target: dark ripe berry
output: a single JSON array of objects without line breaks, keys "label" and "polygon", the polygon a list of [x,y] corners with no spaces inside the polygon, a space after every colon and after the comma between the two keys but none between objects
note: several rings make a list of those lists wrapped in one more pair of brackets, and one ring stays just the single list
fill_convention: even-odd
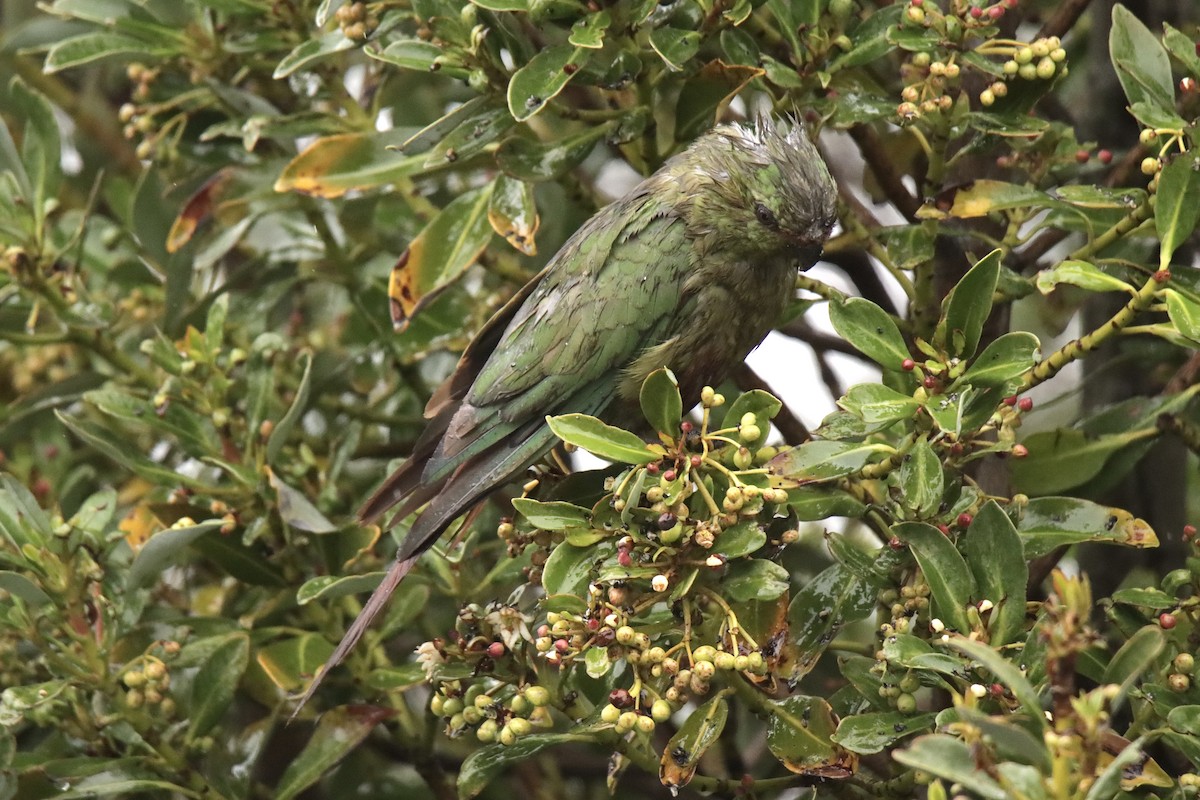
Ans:
[{"label": "dark ripe berry", "polygon": [[661,468],[658,463],[651,463],[646,465],[646,471],[651,474],[658,474]]},{"label": "dark ripe berry", "polygon": [[1174,614],[1168,613],[1161,613],[1158,619],[1160,625],[1163,629],[1168,630],[1172,629],[1177,625],[1177,620]]},{"label": "dark ripe berry", "polygon": [[1010,451],[1011,455],[1016,458],[1023,458],[1028,455],[1028,451],[1027,447],[1021,444],[1014,444]]},{"label": "dark ripe berry", "polygon": [[586,623],[587,628],[591,631],[595,631],[599,629],[600,625],[600,620],[595,618],[589,618]]},{"label": "dark ripe berry", "polygon": [[1090,154],[1087,150],[1081,149],[1076,152],[1075,157],[1076,161],[1081,164],[1087,163],[1090,159]]},{"label": "dark ripe berry", "polygon": [[1107,165],[1111,163],[1113,159],[1113,155],[1111,151],[1107,149],[1102,149],[1098,151],[1097,156],[1098,160],[1103,164]]},{"label": "dark ripe berry", "polygon": [[500,642],[493,642],[488,646],[487,651],[488,656],[494,659],[502,658],[505,655],[506,649],[504,644]]},{"label": "dark ripe berry", "polygon": [[998,697],[1002,697],[1005,693],[1005,687],[1001,684],[997,683],[993,683],[990,688],[992,695]]},{"label": "dark ripe berry", "polygon": [[912,371],[915,367],[915,362],[912,358],[908,358],[903,360],[901,364],[901,368],[906,371]]},{"label": "dark ripe berry", "polygon": [[1018,409],[1023,412],[1030,412],[1033,408],[1033,400],[1028,397],[1021,397],[1017,404]]},{"label": "dark ripe berry", "polygon": [[602,629],[596,634],[595,641],[596,646],[605,647],[611,644],[615,639],[615,633],[613,629],[607,627]]},{"label": "dark ripe berry", "polygon": [[972,514],[966,513],[962,513],[958,515],[956,522],[958,526],[962,528],[966,528],[970,526],[973,520]]},{"label": "dark ripe berry", "polygon": [[657,521],[657,526],[660,531],[666,531],[671,529],[677,524],[677,517],[672,512],[666,512],[661,514]]},{"label": "dark ripe berry", "polygon": [[680,424],[680,429],[683,433],[687,434],[692,432],[694,425],[689,421],[685,421]]},{"label": "dark ripe berry", "polygon": [[950,528],[945,524],[938,524],[938,530],[944,535],[949,536],[950,532]]},{"label": "dark ripe berry", "polygon": [[615,689],[610,692],[609,701],[612,705],[619,709],[626,709],[633,705],[634,699],[627,689]]},{"label": "dark ripe berry", "polygon": [[950,449],[951,455],[958,456],[962,455],[965,449],[961,442],[955,442]]},{"label": "dark ripe berry", "polygon": [[1014,407],[1017,403],[1018,399],[1016,395],[1004,397],[1002,402],[1009,407]]},{"label": "dark ripe berry", "polygon": [[664,472],[662,477],[669,482],[676,480],[677,474],[674,469],[669,469],[665,472]]},{"label": "dark ripe berry", "polygon": [[904,547],[903,543],[898,537],[892,536],[888,542],[888,546],[893,550],[899,550]]},{"label": "dark ripe berry", "polygon": [[618,550],[618,562],[620,566],[627,568],[632,567],[632,558],[628,550]]},{"label": "dark ripe berry", "polygon": [[934,389],[937,385],[937,379],[933,376],[926,376],[922,383],[925,389]]}]

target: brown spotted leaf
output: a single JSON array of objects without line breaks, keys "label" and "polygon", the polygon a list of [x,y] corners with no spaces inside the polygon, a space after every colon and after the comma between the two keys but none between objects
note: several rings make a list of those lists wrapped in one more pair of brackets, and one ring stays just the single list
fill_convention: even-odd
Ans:
[{"label": "brown spotted leaf", "polygon": [[201,224],[213,214],[219,198],[230,183],[234,175],[232,168],[227,167],[219,171],[203,184],[186,202],[180,213],[171,226],[166,243],[167,252],[173,254],[190,241]]},{"label": "brown spotted leaf", "polygon": [[388,149],[403,143],[405,137],[394,131],[380,133],[358,133],[340,134],[319,138],[297,155],[284,169],[274,187],[277,192],[295,191],[323,198],[337,198],[352,190],[364,190],[388,184],[397,178],[429,170],[424,164],[424,156],[399,157]]},{"label": "brown spotted leaf", "polygon": [[494,183],[464,193],[446,206],[409,245],[391,272],[388,289],[392,321],[398,331],[404,330],[416,313],[456,280],[473,264],[491,240],[493,232],[488,213]]},{"label": "brown spotted leaf", "polygon": [[672,788],[684,786],[692,780],[702,756],[718,739],[725,726],[728,715],[728,704],[723,695],[718,695],[695,710],[680,727],[677,733],[670,739],[660,761],[660,780],[663,785]]},{"label": "brown spotted leaf", "polygon": [[797,695],[775,703],[769,724],[767,736],[768,747],[787,769],[797,774],[828,779],[842,779],[851,777],[857,769],[858,760],[855,754],[834,743],[831,738],[837,729],[838,721],[828,703],[821,698]]},{"label": "brown spotted leaf", "polygon": [[488,209],[488,219],[494,231],[505,238],[515,249],[527,255],[536,255],[535,237],[540,221],[535,203],[533,185],[502,173],[497,176]]}]

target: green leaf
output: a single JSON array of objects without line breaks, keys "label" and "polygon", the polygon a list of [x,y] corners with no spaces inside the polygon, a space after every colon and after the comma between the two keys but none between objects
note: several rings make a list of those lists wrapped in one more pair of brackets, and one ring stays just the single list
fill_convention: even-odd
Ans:
[{"label": "green leaf", "polygon": [[35,583],[23,574],[7,570],[0,570],[0,590],[7,592],[12,596],[22,601],[30,608],[35,608],[52,602],[50,596]]},{"label": "green leaf", "polygon": [[950,647],[968,656],[989,671],[1011,691],[1031,721],[1044,731],[1047,727],[1038,692],[1017,666],[1007,660],[989,645],[970,639],[965,636],[952,636],[948,643]]},{"label": "green leaf", "polygon": [[842,719],[831,741],[857,753],[867,755],[880,752],[903,738],[932,729],[937,714],[931,713],[907,715],[897,711],[860,713]]},{"label": "green leaf", "polygon": [[573,24],[568,38],[569,44],[582,48],[597,49],[603,46],[605,33],[612,22],[611,14],[607,11],[601,10],[583,17]]},{"label": "green leaf", "polygon": [[1009,800],[1009,793],[977,765],[976,758],[971,748],[964,742],[945,734],[930,734],[919,737],[907,748],[893,753],[893,758],[904,765],[957,784],[987,800]]},{"label": "green leaf", "polygon": [[311,143],[285,166],[274,186],[276,192],[295,191],[323,198],[337,198],[352,190],[372,189],[392,182],[399,178],[425,171],[424,158],[421,154],[400,158],[388,148],[406,141],[408,137],[403,131],[336,134],[319,138]]},{"label": "green leaf", "polygon": [[702,39],[700,32],[666,27],[654,28],[650,35],[650,44],[653,49],[663,60],[671,70],[678,71],[683,69],[687,62],[691,60],[697,53]]},{"label": "green leaf", "polygon": [[659,368],[650,373],[643,382],[639,398],[643,415],[656,431],[672,440],[679,437],[683,410],[681,397],[676,378],[669,369]]},{"label": "green leaf", "polygon": [[1050,495],[1084,484],[1101,473],[1107,461],[1126,447],[1141,441],[1158,436],[1160,432],[1155,427],[1119,434],[1090,437],[1078,429],[1063,429],[1039,432],[1026,437],[1024,443],[1029,455],[1012,462],[1012,481],[1019,491],[1032,495]]},{"label": "green leaf", "polygon": [[84,400],[110,416],[144,428],[155,430],[175,438],[189,454],[194,456],[217,455],[220,451],[214,430],[187,406],[172,402],[162,412],[155,408],[152,403],[110,383],[101,388],[86,392],[83,396]]},{"label": "green leaf", "polygon": [[1090,501],[1066,497],[1044,497],[1032,499],[1018,509],[1017,528],[1022,540],[1026,560],[1040,557],[1059,547],[1086,541],[1100,541],[1136,547],[1155,547],[1159,544],[1156,535],[1146,522],[1119,508],[1107,507]]},{"label": "green leaf", "polygon": [[134,55],[167,56],[174,53],[174,48],[151,44],[139,38],[119,33],[106,31],[95,31],[74,36],[58,42],[49,49],[43,67],[48,74],[89,63],[116,55]]},{"label": "green leaf", "polygon": [[[1146,761],[1144,750],[1146,745],[1146,737],[1139,737],[1121,750],[1104,769],[1089,788],[1084,800],[1106,800],[1120,795],[1123,781],[1130,775],[1139,776]],[[1166,783],[1157,785],[1173,786],[1173,782],[1168,779]]]},{"label": "green leaf", "polygon": [[910,634],[896,634],[885,639],[882,650],[885,661],[892,665],[938,673],[959,678],[966,678],[966,666],[961,659],[947,654],[935,651],[929,643]]},{"label": "green leaf", "polygon": [[909,353],[895,320],[879,306],[862,298],[850,298],[842,302],[829,302],[829,318],[837,333],[846,341],[885,369],[898,370],[904,360],[909,358]]},{"label": "green leaf", "polygon": [[48,516],[28,489],[8,473],[0,473],[0,530],[16,550],[22,550],[26,544],[41,548],[50,540],[53,534]]},{"label": "green leaf", "polygon": [[[315,674],[331,655],[334,647],[325,636],[314,633],[307,633],[271,643],[258,649],[255,655],[255,661],[275,685],[285,692],[295,692],[301,690],[311,676]],[[424,679],[424,673],[418,665],[419,676]]]},{"label": "green leaf", "polygon": [[878,383],[867,383],[852,386],[838,403],[843,408],[861,418],[869,425],[875,425],[910,419],[918,410],[920,403],[910,395],[904,394]]},{"label": "green leaf", "polygon": [[866,512],[866,505],[846,492],[839,489],[830,489],[807,486],[788,489],[788,507],[800,521],[812,521],[823,520],[832,516],[840,516],[852,518],[862,517]]},{"label": "green leaf", "polygon": [[728,559],[742,558],[755,552],[765,545],[767,537],[758,523],[752,520],[743,520],[731,527],[723,529],[719,534],[713,546],[713,551],[721,554]]},{"label": "green leaf", "polygon": [[466,118],[425,154],[424,164],[427,168],[450,164],[468,159],[494,144],[516,124],[506,107],[486,107]]},{"label": "green leaf", "polygon": [[817,440],[804,443],[781,453],[769,462],[768,467],[771,473],[802,484],[833,479],[859,472],[875,457],[892,451],[887,445],[847,442],[824,441]]},{"label": "green leaf", "polygon": [[988,254],[969,270],[949,294],[944,303],[943,317],[939,322],[934,340],[954,357],[967,358],[973,356],[978,346],[983,327],[991,311],[995,291],[999,277],[1002,255],[1001,251],[997,249]]},{"label": "green leaf", "polygon": [[377,588],[386,573],[381,571],[358,575],[340,576],[325,575],[313,577],[304,582],[296,592],[296,603],[302,606],[317,600],[329,600],[348,595],[369,592]]},{"label": "green leaf", "polygon": [[563,501],[540,502],[529,498],[515,498],[512,502],[515,509],[536,528],[549,531],[560,531],[572,528],[590,528],[591,510]]},{"label": "green leaf", "polygon": [[988,179],[980,179],[957,191],[954,196],[954,201],[946,216],[957,218],[976,218],[1000,211],[1027,208],[1053,207],[1059,204],[1047,194],[1029,186]]},{"label": "green leaf", "polygon": [[767,745],[772,754],[783,763],[788,770],[794,773],[825,777],[850,776],[854,771],[858,759],[831,740],[838,723],[827,701],[818,697],[796,695],[772,703],[767,730]]},{"label": "green leaf", "polygon": [[1040,356],[1040,343],[1036,336],[1027,332],[1019,331],[1004,334],[993,341],[976,357],[967,370],[951,387],[952,391],[963,385],[997,390],[998,394],[1006,396],[1012,394],[1023,382],[1024,375],[1036,364]]},{"label": "green leaf", "polygon": [[218,534],[211,534],[206,536],[202,536],[192,542],[192,547],[206,559],[242,583],[256,586],[281,587],[289,585],[281,570],[260,551],[245,544],[237,538]]},{"label": "green leaf", "polygon": [[1174,157],[1164,165],[1158,177],[1158,187],[1154,209],[1155,224],[1160,244],[1160,269],[1167,269],[1175,250],[1190,237],[1200,219],[1200,156],[1190,151]]},{"label": "green leaf", "polygon": [[717,695],[692,712],[671,738],[664,749],[660,765],[660,782],[669,789],[683,786],[690,782],[696,771],[700,760],[711,746],[717,741],[726,724],[728,713],[728,704],[723,695]]},{"label": "green leaf", "polygon": [[601,552],[595,547],[578,547],[562,542],[553,549],[543,567],[542,585],[547,595],[563,594],[567,595],[584,596],[591,573],[592,562]]},{"label": "green leaf", "polygon": [[1148,625],[1140,628],[1128,639],[1112,657],[1105,669],[1102,682],[1106,684],[1120,684],[1119,694],[1112,702],[1112,708],[1118,708],[1131,687],[1142,674],[1153,667],[1166,646],[1166,637],[1161,628],[1155,625]]},{"label": "green leaf", "polygon": [[599,679],[605,676],[612,668],[612,660],[610,659],[606,648],[596,647],[590,647],[585,650],[584,656],[585,670],[590,678]]},{"label": "green leaf", "polygon": [[528,763],[538,753],[548,747],[561,744],[587,744],[595,742],[597,737],[594,728],[587,726],[578,726],[568,733],[552,733],[536,734],[520,738],[513,745],[492,744],[473,750],[462,763],[457,780],[457,788],[459,800],[469,800],[479,795],[495,777],[510,766]]},{"label": "green leaf", "polygon": [[1129,588],[1114,592],[1111,599],[1116,603],[1122,603],[1155,610],[1173,609],[1179,605],[1179,601],[1173,596],[1159,589],[1151,588]]},{"label": "green leaf", "polygon": [[1036,283],[1038,291],[1044,295],[1048,294],[1058,286],[1064,284],[1073,285],[1092,292],[1107,292],[1118,291],[1132,294],[1136,292],[1135,287],[1101,270],[1089,262],[1078,260],[1067,260],[1058,264],[1054,268],[1037,272]]},{"label": "green leaf", "polygon": [[1167,52],[1158,39],[1135,15],[1122,5],[1116,3],[1112,10],[1112,25],[1109,36],[1109,48],[1111,60],[1127,97],[1131,105],[1143,102],[1164,110],[1174,111],[1174,84]]},{"label": "green leaf", "polygon": [[443,49],[432,43],[415,39],[401,39],[390,43],[386,48],[381,51],[371,48],[364,48],[364,52],[372,58],[407,69],[423,73],[429,73],[434,65],[437,58],[443,54]]},{"label": "green leaf", "polygon": [[540,112],[553,97],[557,96],[588,58],[591,50],[564,44],[549,47],[539,52],[526,64],[514,73],[509,82],[507,93],[508,107],[515,121],[522,122]]},{"label": "green leaf", "polygon": [[1175,730],[1185,734],[1200,735],[1200,705],[1180,705],[1171,709],[1167,716],[1167,722]]},{"label": "green leaf", "polygon": [[1174,289],[1165,289],[1162,293],[1166,301],[1168,315],[1176,330],[1183,336],[1195,342],[1200,343],[1200,304],[1193,301]]},{"label": "green leaf", "polygon": [[284,522],[291,527],[316,534],[331,533],[339,529],[323,515],[303,494],[279,479],[273,470],[267,468],[266,472],[269,484],[276,493],[278,513]]},{"label": "green leaf", "polygon": [[192,683],[188,735],[190,741],[208,733],[219,722],[232,701],[249,662],[250,641],[246,633],[236,633],[230,635],[215,649],[200,667]]},{"label": "green leaf", "polygon": [[999,647],[1023,637],[1028,569],[1023,553],[1021,540],[1013,523],[995,501],[988,501],[974,518],[966,534],[965,545],[965,557],[975,579],[977,600],[988,599],[994,604],[987,622],[990,646]]},{"label": "green leaf", "polygon": [[780,674],[790,680],[796,680],[809,672],[844,624],[868,617],[875,607],[877,590],[874,585],[857,577],[848,569],[840,564],[833,564],[806,583],[795,595],[788,609],[788,629],[795,638],[787,644]]},{"label": "green leaf", "polygon": [[962,556],[951,541],[935,527],[926,523],[906,522],[893,526],[892,531],[902,541],[909,545],[930,587],[933,603],[933,615],[943,620],[947,626],[961,632],[972,630],[965,610],[975,592],[975,587],[970,570]]},{"label": "green leaf", "polygon": [[898,470],[898,478],[901,491],[902,502],[908,507],[915,510],[918,516],[926,517],[936,510],[941,503],[944,490],[944,476],[941,462],[927,439],[921,438],[912,448]]},{"label": "green leaf", "polygon": [[413,318],[444,290],[460,278],[486,248],[494,234],[488,215],[491,195],[495,184],[491,184],[462,193],[441,210],[409,245],[393,270],[389,282],[388,292],[391,303],[393,324],[399,330],[404,330]]},{"label": "green leaf", "polygon": [[1196,52],[1194,39],[1168,23],[1163,23],[1164,30],[1163,43],[1166,48],[1185,68],[1192,77],[1200,79],[1200,55]]},{"label": "green leaf", "polygon": [[543,182],[557,179],[579,165],[592,151],[597,143],[612,131],[614,126],[610,124],[588,126],[578,133],[564,138],[545,143],[520,135],[513,135],[502,142],[496,154],[497,165],[512,177],[531,182]]},{"label": "green leaf", "polygon": [[220,520],[208,520],[195,525],[164,530],[153,535],[138,551],[126,575],[127,586],[134,588],[146,586],[153,580],[169,565],[182,555],[186,547],[205,534],[220,528],[224,523]]},{"label": "green leaf", "polygon": [[633,464],[644,464],[658,460],[663,456],[651,450],[636,434],[606,424],[594,417],[582,414],[570,414],[547,418],[547,424],[558,438],[609,461]]},{"label": "green leaf", "polygon": [[276,786],[274,796],[277,800],[290,800],[315,783],[323,775],[360,744],[376,725],[395,714],[393,710],[375,706],[358,705],[338,707],[322,714],[312,735],[302,751],[292,760]]},{"label": "green leaf", "polygon": [[471,2],[481,8],[493,11],[502,11],[525,12],[530,11],[530,5],[529,0],[471,0]]},{"label": "green leaf", "polygon": [[768,601],[777,599],[787,591],[790,585],[790,577],[788,571],[778,564],[762,559],[741,559],[732,563],[727,574],[721,584],[725,596],[729,599],[740,602],[752,600]]},{"label": "green leaf", "polygon": [[346,36],[338,29],[315,38],[306,39],[281,60],[276,67],[272,77],[276,79],[284,78],[299,70],[333,54],[359,46],[356,41]]},{"label": "green leaf", "polygon": [[31,90],[19,79],[14,79],[9,86],[10,96],[14,111],[25,119],[26,123],[21,156],[24,168],[32,184],[35,220],[43,220],[46,200],[57,196],[62,178],[62,157],[60,132],[50,103],[44,96]]}]

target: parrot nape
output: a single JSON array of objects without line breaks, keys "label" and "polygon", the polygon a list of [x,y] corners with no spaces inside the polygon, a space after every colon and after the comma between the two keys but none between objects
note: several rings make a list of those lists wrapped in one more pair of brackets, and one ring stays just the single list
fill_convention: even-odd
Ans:
[{"label": "parrot nape", "polygon": [[836,187],[823,160],[799,123],[763,119],[752,125],[721,125],[706,133],[629,192],[594,215],[563,246],[546,267],[489,320],[467,347],[451,377],[434,393],[424,413],[429,422],[410,455],[363,506],[359,517],[369,523],[395,507],[392,524],[424,506],[399,548],[392,567],[302,698],[302,707],[325,674],[347,655],[414,563],[459,515],[543,457],[556,442],[545,417],[567,413],[602,414],[611,406],[636,403],[645,376],[665,366],[675,374],[686,408],[696,403],[703,386],[719,384],[770,331],[794,293],[795,271],[815,264],[836,220]]}]

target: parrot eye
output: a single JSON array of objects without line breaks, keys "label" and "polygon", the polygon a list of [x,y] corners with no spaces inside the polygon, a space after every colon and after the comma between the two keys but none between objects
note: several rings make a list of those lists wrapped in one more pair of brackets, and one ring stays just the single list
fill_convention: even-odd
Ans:
[{"label": "parrot eye", "polygon": [[778,222],[771,210],[761,203],[755,204],[755,216],[760,223],[770,228],[777,228]]}]

